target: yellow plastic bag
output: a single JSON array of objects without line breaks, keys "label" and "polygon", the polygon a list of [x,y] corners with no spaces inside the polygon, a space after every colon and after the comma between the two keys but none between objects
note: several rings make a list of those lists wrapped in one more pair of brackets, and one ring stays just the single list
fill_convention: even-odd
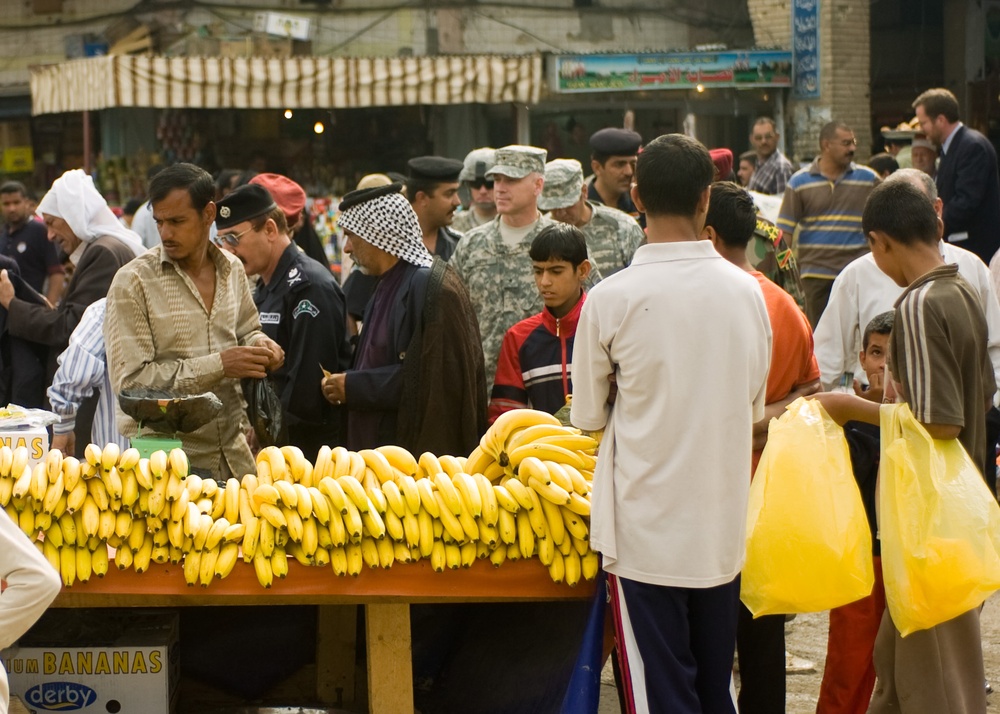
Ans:
[{"label": "yellow plastic bag", "polygon": [[780,418],[770,423],[767,442],[750,489],[747,528],[747,554],[741,582],[741,598],[753,615],[823,611],[861,599],[871,593],[874,581],[871,535],[861,496],[853,475],[848,446],[842,429],[826,413],[817,400],[797,399]]},{"label": "yellow plastic bag", "polygon": [[881,464],[879,489],[881,554],[887,604],[894,623],[902,636],[937,625],[979,606],[990,594],[1000,588],[1000,508],[986,486],[979,469],[958,440],[934,440],[912,414],[907,404],[881,406]]}]

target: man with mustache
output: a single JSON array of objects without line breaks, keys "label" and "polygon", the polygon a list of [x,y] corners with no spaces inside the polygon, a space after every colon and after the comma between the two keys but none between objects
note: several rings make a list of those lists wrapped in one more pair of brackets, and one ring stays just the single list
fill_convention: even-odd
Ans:
[{"label": "man with mustache", "polygon": [[445,261],[449,260],[462,235],[450,229],[456,210],[459,206],[459,175],[463,168],[463,162],[453,159],[435,156],[424,156],[410,159],[408,163],[409,173],[406,183],[406,195],[417,216],[421,228],[424,244],[430,254],[439,256]]},{"label": "man with mustache", "polygon": [[786,186],[777,224],[789,236],[793,236],[798,228],[798,259],[806,301],[806,314],[814,329],[826,306],[834,280],[843,268],[853,260],[870,251],[861,227],[861,217],[868,196],[879,180],[872,169],[853,163],[857,142],[853,130],[842,121],[832,121],[823,126],[820,132],[820,153],[810,166],[795,173]]}]

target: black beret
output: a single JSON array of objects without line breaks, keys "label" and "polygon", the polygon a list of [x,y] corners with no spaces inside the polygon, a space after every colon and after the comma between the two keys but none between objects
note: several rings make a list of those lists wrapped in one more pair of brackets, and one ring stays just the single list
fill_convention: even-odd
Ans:
[{"label": "black beret", "polygon": [[436,156],[423,156],[413,158],[408,161],[409,174],[411,178],[445,182],[458,182],[458,177],[464,166],[463,162],[459,160]]},{"label": "black beret", "polygon": [[641,136],[636,132],[620,128],[605,128],[594,133],[591,137],[589,142],[592,149],[598,153],[610,156],[631,156],[636,155],[642,142]]},{"label": "black beret", "polygon": [[342,212],[352,207],[383,196],[401,192],[402,184],[397,182],[388,185],[356,190],[350,192],[345,195],[338,206],[338,210]]},{"label": "black beret", "polygon": [[262,186],[254,184],[248,184],[239,187],[217,202],[216,228],[221,230],[264,215],[275,209],[276,205],[270,193]]}]

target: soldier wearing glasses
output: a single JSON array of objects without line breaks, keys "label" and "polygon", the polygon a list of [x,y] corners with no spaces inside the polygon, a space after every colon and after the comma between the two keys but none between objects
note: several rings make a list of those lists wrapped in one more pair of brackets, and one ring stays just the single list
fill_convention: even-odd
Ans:
[{"label": "soldier wearing glasses", "polygon": [[341,373],[349,365],[350,355],[346,331],[345,300],[341,289],[330,272],[303,252],[292,242],[285,215],[265,187],[251,183],[236,189],[218,202],[216,243],[236,257],[242,264],[248,276],[260,276],[254,296],[263,332],[281,346],[287,356],[284,366],[272,375],[282,405],[290,443],[301,448],[308,458],[313,458],[321,446],[341,444],[341,409],[324,398],[320,387],[324,370]]},{"label": "soldier wearing glasses", "polygon": [[493,168],[495,161],[495,149],[487,147],[472,150],[465,158],[458,178],[469,194],[470,201],[468,209],[456,214],[451,226],[453,230],[464,233],[491,221],[496,215],[496,208],[493,195],[494,183],[491,177],[486,177],[486,172]]}]

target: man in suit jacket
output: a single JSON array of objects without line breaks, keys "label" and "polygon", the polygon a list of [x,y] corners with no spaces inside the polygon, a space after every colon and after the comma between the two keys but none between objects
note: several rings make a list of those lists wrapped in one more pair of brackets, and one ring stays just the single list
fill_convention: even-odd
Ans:
[{"label": "man in suit jacket", "polygon": [[947,240],[975,253],[987,264],[1000,246],[1000,186],[996,151],[988,139],[980,133],[964,125],[959,119],[959,108],[957,100],[951,92],[941,87],[923,92],[913,103],[921,129],[931,141],[940,146],[942,156],[936,178],[939,195],[944,203],[943,221]]}]

